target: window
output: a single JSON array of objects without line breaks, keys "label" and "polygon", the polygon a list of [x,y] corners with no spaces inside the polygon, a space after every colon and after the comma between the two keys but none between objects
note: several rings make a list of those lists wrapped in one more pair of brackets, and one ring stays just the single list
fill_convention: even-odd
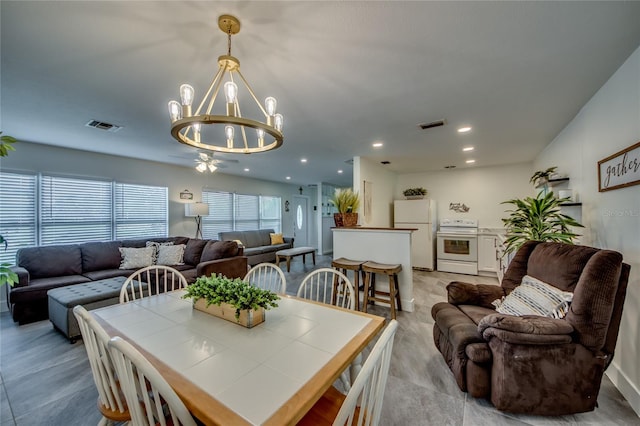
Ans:
[{"label": "window", "polygon": [[20,248],[36,245],[36,175],[1,172],[0,177],[0,233],[8,243],[6,251],[3,243],[0,249],[0,263],[7,263],[14,264],[16,251]]},{"label": "window", "polygon": [[281,198],[273,196],[262,196],[203,190],[203,201],[209,205],[210,214],[202,219],[204,238],[218,239],[218,232],[238,230],[239,231],[246,230],[272,228],[279,233],[281,229]]},{"label": "window", "polygon": [[160,187],[115,183],[115,240],[145,237],[164,236],[168,235],[168,191],[166,187]]},{"label": "window", "polygon": [[78,179],[43,175],[41,179],[40,200],[40,245],[68,244],[89,241],[108,241],[112,239],[112,208],[111,199],[112,183],[107,181]]},{"label": "window", "polygon": [[64,244],[155,236],[164,237],[168,235],[168,189],[163,187],[123,184],[105,180],[72,178],[58,176],[0,172],[0,233],[9,243],[6,251],[0,246],[0,262],[14,264],[16,251],[20,248],[41,245]]}]

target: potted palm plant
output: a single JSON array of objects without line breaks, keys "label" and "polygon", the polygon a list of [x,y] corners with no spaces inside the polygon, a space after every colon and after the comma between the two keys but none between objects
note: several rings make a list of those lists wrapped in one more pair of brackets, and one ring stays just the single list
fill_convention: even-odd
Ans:
[{"label": "potted palm plant", "polygon": [[[10,264],[6,263],[2,263],[0,266],[0,286],[7,284],[12,286],[19,281],[18,275],[11,269]],[[0,234],[0,245],[4,245],[5,250],[7,249],[8,243],[4,237]]]},{"label": "potted palm plant", "polygon": [[359,196],[357,191],[354,192],[351,188],[342,188],[344,189],[337,188],[333,195],[328,201],[337,208],[338,212],[334,214],[334,220],[336,227],[342,227],[355,226],[358,221],[358,215],[357,210],[360,203]]},{"label": "potted palm plant", "polygon": [[516,207],[512,210],[506,210],[511,213],[508,218],[502,219],[506,229],[505,254],[512,253],[529,240],[559,242],[573,244],[574,239],[579,236],[571,230],[571,227],[584,227],[570,216],[561,213],[561,204],[568,201],[568,198],[555,198],[553,192],[546,193],[540,192],[535,198],[529,197],[522,199],[514,199],[503,202],[502,204],[511,204]]},{"label": "potted palm plant", "polygon": [[219,275],[212,274],[211,276],[204,276],[197,278],[195,282],[186,288],[185,299],[193,299],[195,309],[250,328],[265,321],[265,310],[278,306],[279,296],[274,292],[256,287],[239,278],[232,279]]}]

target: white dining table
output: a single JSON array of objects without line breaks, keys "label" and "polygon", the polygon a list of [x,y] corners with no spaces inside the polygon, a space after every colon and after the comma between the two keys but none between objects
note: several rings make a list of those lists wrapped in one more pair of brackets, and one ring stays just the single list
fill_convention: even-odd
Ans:
[{"label": "white dining table", "polygon": [[192,301],[183,299],[184,291],[180,290],[90,311],[112,336],[119,335],[133,344],[149,359],[171,385],[194,416],[207,425],[282,425],[295,424],[314,404],[382,328],[385,322],[384,318],[356,311],[352,311],[283,295],[276,308],[266,311],[266,321],[250,329],[193,309]]}]

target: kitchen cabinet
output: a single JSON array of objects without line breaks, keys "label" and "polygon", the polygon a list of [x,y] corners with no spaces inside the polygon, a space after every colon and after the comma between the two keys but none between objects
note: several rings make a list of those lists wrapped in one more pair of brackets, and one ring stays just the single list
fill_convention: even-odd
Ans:
[{"label": "kitchen cabinet", "polygon": [[498,245],[498,238],[496,234],[478,234],[478,272],[486,272],[493,273],[490,275],[496,274],[499,268]]}]

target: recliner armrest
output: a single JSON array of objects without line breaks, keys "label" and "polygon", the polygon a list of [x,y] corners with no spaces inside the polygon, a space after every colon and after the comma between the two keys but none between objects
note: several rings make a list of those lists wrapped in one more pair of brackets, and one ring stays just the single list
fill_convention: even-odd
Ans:
[{"label": "recliner armrest", "polygon": [[478,332],[488,341],[495,337],[508,343],[537,345],[560,344],[572,343],[573,326],[564,320],[531,315],[525,316],[515,316],[496,313],[487,316],[481,319],[478,325]]},{"label": "recliner armrest", "polygon": [[446,288],[448,293],[448,302],[454,305],[466,304],[480,306],[488,308],[496,308],[490,303],[497,299],[501,299],[505,294],[504,289],[500,286],[484,284],[474,284],[456,281],[452,281]]},{"label": "recliner armrest", "polygon": [[14,283],[13,287],[25,287],[29,285],[30,279],[30,275],[27,269],[17,266],[11,266],[10,268],[12,271],[18,275],[18,282]]}]

